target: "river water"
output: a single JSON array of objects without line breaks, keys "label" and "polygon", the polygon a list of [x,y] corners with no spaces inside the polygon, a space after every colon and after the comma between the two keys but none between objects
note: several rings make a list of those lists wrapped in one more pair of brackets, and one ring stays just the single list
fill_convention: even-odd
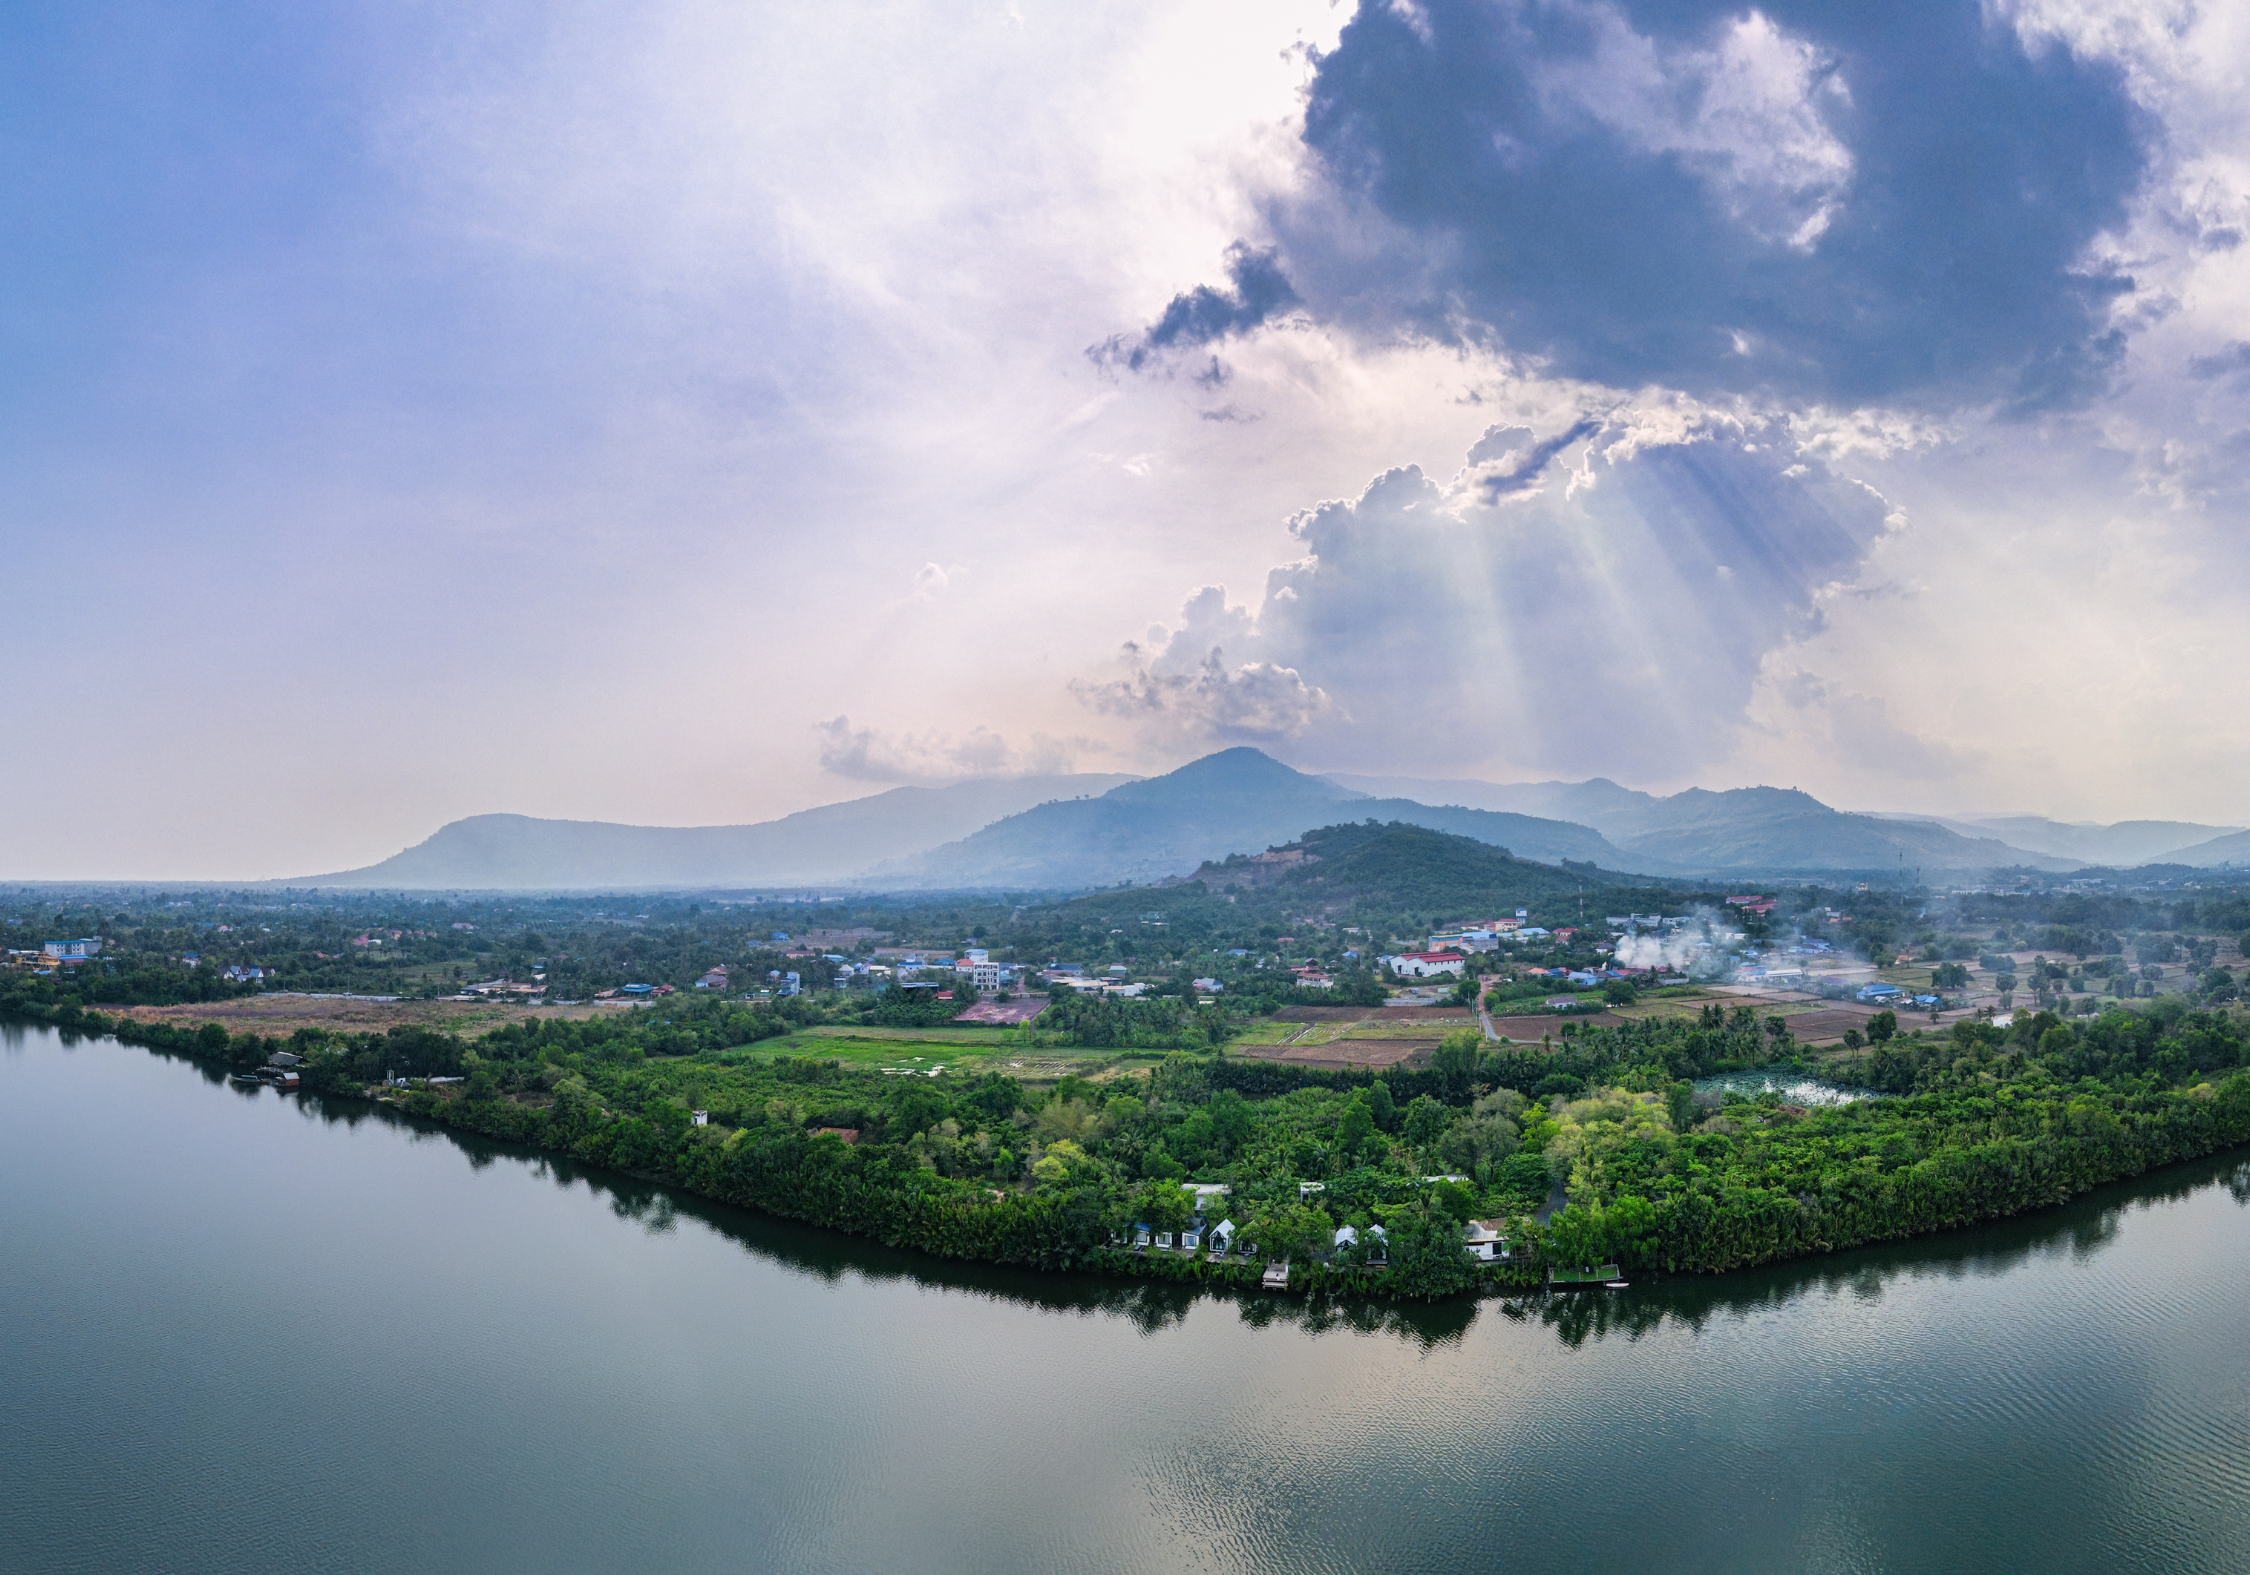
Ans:
[{"label": "river water", "polygon": [[1790,1268],[1523,1304],[1331,1309],[943,1265],[424,1130],[363,1108],[231,1088],[193,1065],[111,1042],[0,1029],[0,1571],[727,1571],[2213,1571],[2250,1567],[2250,1168],[2209,1162],[2029,1220]]}]

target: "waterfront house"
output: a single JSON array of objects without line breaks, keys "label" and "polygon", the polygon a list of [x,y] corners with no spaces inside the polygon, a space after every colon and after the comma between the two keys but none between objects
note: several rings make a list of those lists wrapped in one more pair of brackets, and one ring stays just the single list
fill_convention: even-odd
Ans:
[{"label": "waterfront house", "polygon": [[1209,1244],[1212,1255],[1216,1257],[1224,1257],[1231,1251],[1236,1230],[1235,1223],[1229,1218],[1221,1221],[1210,1233]]},{"label": "waterfront house", "polygon": [[1471,1220],[1464,1226],[1464,1243],[1470,1254],[1482,1261],[1488,1262],[1509,1256],[1506,1240],[1501,1234],[1502,1220]]}]

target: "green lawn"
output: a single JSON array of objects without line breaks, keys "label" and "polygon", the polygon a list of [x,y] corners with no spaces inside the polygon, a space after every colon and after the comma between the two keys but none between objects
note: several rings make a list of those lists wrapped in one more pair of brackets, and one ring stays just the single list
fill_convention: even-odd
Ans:
[{"label": "green lawn", "polygon": [[723,1052],[728,1061],[764,1061],[784,1056],[838,1061],[858,1069],[925,1072],[936,1066],[963,1072],[1004,1071],[1026,1080],[1056,1077],[1072,1071],[1088,1074],[1115,1065],[1139,1067],[1161,1059],[1163,1052],[1096,1049],[1042,1045],[1026,1049],[1019,1031],[1000,1028],[815,1028]]}]

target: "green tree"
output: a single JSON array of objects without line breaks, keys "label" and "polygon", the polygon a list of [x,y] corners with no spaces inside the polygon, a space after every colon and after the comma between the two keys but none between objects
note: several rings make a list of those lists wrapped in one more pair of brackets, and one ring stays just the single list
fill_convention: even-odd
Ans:
[{"label": "green tree", "polygon": [[1377,1127],[1386,1132],[1396,1131],[1398,1122],[1396,1105],[1388,1080],[1377,1077],[1365,1092],[1366,1102]]},{"label": "green tree", "polygon": [[1443,1081],[1448,1098],[1457,1101],[1465,1100],[1474,1077],[1483,1041],[1481,1031],[1475,1028],[1461,1028],[1448,1033],[1433,1054],[1432,1069]]},{"label": "green tree", "polygon": [[1357,1163],[1373,1144],[1376,1127],[1372,1114],[1363,1099],[1355,1095],[1346,1105],[1337,1130],[1337,1147],[1347,1164]]},{"label": "green tree", "polygon": [[1895,1011],[1886,1009],[1872,1016],[1867,1025],[1867,1038],[1879,1046],[1894,1037],[1897,1031],[1897,1017]]}]

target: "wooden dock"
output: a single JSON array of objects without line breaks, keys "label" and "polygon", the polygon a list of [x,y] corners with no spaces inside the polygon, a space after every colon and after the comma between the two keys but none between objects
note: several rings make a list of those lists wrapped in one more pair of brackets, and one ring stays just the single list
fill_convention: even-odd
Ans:
[{"label": "wooden dock", "polygon": [[1263,1275],[1262,1286],[1267,1289],[1285,1289],[1288,1283],[1289,1271],[1289,1264],[1287,1259],[1269,1262]]}]

